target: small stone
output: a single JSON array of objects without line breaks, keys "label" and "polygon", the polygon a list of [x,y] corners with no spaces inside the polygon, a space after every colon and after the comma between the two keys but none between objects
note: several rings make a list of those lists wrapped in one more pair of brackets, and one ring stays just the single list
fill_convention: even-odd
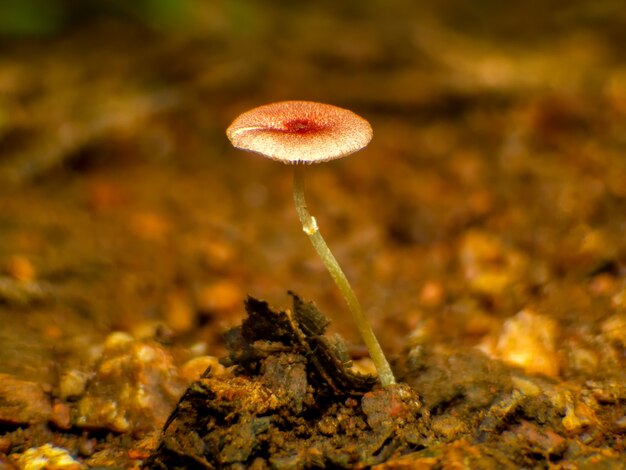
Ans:
[{"label": "small stone", "polygon": [[332,416],[325,416],[317,422],[317,426],[320,433],[327,436],[331,436],[337,433],[338,421]]},{"label": "small stone", "polygon": [[163,339],[167,340],[172,337],[173,331],[163,321],[155,319],[149,319],[144,321],[140,321],[129,327],[130,336],[134,339],[141,340],[148,340],[152,339],[163,340]]},{"label": "small stone", "polygon": [[495,236],[487,232],[475,231],[469,231],[463,239],[459,251],[460,261],[466,278],[473,291],[483,294],[492,295],[501,295],[505,289],[512,287],[516,283],[520,283],[528,267],[528,258],[519,251],[507,247]]},{"label": "small stone", "polygon": [[621,312],[610,317],[601,324],[601,331],[609,341],[621,344],[622,346],[626,346],[626,312]]},{"label": "small stone", "polygon": [[553,319],[536,313],[526,308],[512,318],[505,321],[494,351],[495,357],[513,365],[521,367],[529,374],[540,374],[552,377],[559,376],[559,357],[556,351],[556,338],[558,331],[557,323]]},{"label": "small stone", "polygon": [[134,338],[130,334],[123,332],[114,332],[109,334],[105,340],[105,348],[110,350],[119,346],[124,346],[133,342]]},{"label": "small stone", "polygon": [[625,415],[620,418],[617,418],[613,423],[613,424],[618,432],[622,432],[626,431],[626,415]]},{"label": "small stone", "polygon": [[376,376],[377,372],[376,368],[370,357],[365,357],[360,359],[352,361],[351,368],[353,372],[364,375],[369,375]]},{"label": "small stone", "polygon": [[150,341],[134,341],[125,334],[115,333],[107,338],[100,362],[86,390],[76,405],[74,423],[77,427],[97,429],[108,429],[116,432],[149,431],[160,428],[163,424],[182,393],[184,384],[179,378],[171,356],[161,345]]},{"label": "small stone", "polygon": [[188,346],[188,351],[191,356],[196,356],[196,357],[200,356],[207,355],[207,350],[208,350],[206,342],[202,341],[198,341],[198,342],[192,344]]},{"label": "small stone", "polygon": [[543,429],[539,426],[527,421],[522,421],[516,431],[532,449],[538,451],[544,455],[550,455],[562,452],[566,446],[566,439],[554,432],[548,429]]},{"label": "small stone", "polygon": [[52,409],[50,400],[43,387],[38,383],[22,380],[8,374],[0,374],[0,423],[15,425],[32,424],[46,422],[51,415]]},{"label": "small stone", "polygon": [[30,448],[18,457],[18,463],[21,469],[26,470],[78,470],[86,468],[72,457],[67,450],[47,444],[42,446]]},{"label": "small stone", "polygon": [[600,362],[600,358],[597,352],[584,346],[577,341],[573,339],[568,341],[567,357],[569,366],[578,371],[588,374],[593,374],[599,366]]},{"label": "small stone", "polygon": [[626,288],[623,288],[611,298],[611,302],[614,307],[617,308],[622,309],[626,309]]},{"label": "small stone", "polygon": [[443,416],[438,416],[432,419],[431,428],[435,433],[435,434],[443,437],[446,439],[453,439],[460,434],[467,431],[467,425],[462,420],[455,416],[451,415],[441,415]]},{"label": "small stone", "polygon": [[71,400],[79,397],[83,394],[89,379],[89,374],[83,371],[72,369],[62,372],[59,382],[59,397],[63,400]]},{"label": "small stone", "polygon": [[592,294],[596,296],[603,296],[609,294],[615,290],[616,280],[614,276],[606,273],[602,273],[595,276],[591,281],[589,285],[589,289]]},{"label": "small stone", "polygon": [[57,427],[62,430],[69,430],[71,427],[71,408],[69,404],[61,402],[55,402],[52,408],[52,412],[50,417],[50,421]]},{"label": "small stone", "polygon": [[541,394],[541,390],[540,386],[536,384],[529,378],[513,376],[511,379],[513,385],[517,389],[525,396],[532,397],[536,397]]},{"label": "small stone", "polygon": [[165,303],[164,318],[167,325],[173,332],[179,334],[188,332],[193,328],[196,323],[196,311],[192,306],[187,295],[183,292],[175,291],[167,295]]},{"label": "small stone", "polygon": [[169,223],[165,217],[159,214],[150,212],[135,214],[131,221],[131,228],[134,234],[141,239],[148,241],[159,242],[163,242],[169,234],[171,228]]},{"label": "small stone", "polygon": [[565,416],[562,420],[562,424],[566,431],[573,433],[578,433],[587,427],[598,423],[598,419],[593,409],[584,403],[579,401],[574,404],[572,402],[571,396],[565,409]]},{"label": "small stone", "polygon": [[225,370],[224,366],[219,361],[216,357],[210,356],[200,356],[187,361],[179,370],[179,376],[189,384],[194,381],[205,375],[205,373],[210,369],[210,373],[206,376],[219,376],[224,374]]},{"label": "small stone", "polygon": [[94,438],[89,438],[83,435],[79,440],[78,445],[78,449],[77,449],[81,456],[88,457],[94,454],[96,447],[98,441]]},{"label": "small stone", "polygon": [[28,258],[18,255],[14,255],[9,258],[5,267],[7,274],[16,281],[25,282],[31,282],[35,280],[36,275],[35,268]]},{"label": "small stone", "polygon": [[602,229],[587,229],[584,233],[579,248],[581,253],[599,258],[603,258],[609,248],[612,244],[607,232]]},{"label": "small stone", "polygon": [[128,452],[128,457],[132,460],[143,460],[149,457],[150,453],[145,450],[141,449],[130,449]]},{"label": "small stone", "polygon": [[[9,453],[12,447],[12,442],[10,438],[6,436],[0,436],[0,455],[5,453],[5,455]],[[1,465],[0,468],[2,468]]]},{"label": "small stone", "polygon": [[215,271],[222,271],[231,264],[235,256],[235,253],[232,247],[220,241],[214,240],[210,240],[203,244],[199,248],[199,254],[203,262],[211,269]]},{"label": "small stone", "polygon": [[626,431],[626,415],[625,415],[615,420],[614,424],[616,428],[619,432],[622,432]]},{"label": "small stone", "polygon": [[227,280],[222,280],[206,286],[199,291],[197,300],[199,309],[203,312],[209,313],[214,312],[222,313],[226,312],[230,312],[240,308],[243,298],[243,294],[239,286],[234,282]]},{"label": "small stone", "polygon": [[411,347],[417,347],[425,344],[435,335],[437,328],[437,324],[432,318],[428,318],[423,312],[419,311],[409,312],[410,318],[410,325],[407,325],[407,329],[410,331],[408,335],[408,342]]},{"label": "small stone", "polygon": [[49,285],[35,281],[19,281],[9,277],[0,277],[0,303],[8,305],[12,307],[23,308],[48,302],[52,297],[52,289]]},{"label": "small stone", "polygon": [[421,304],[427,307],[436,307],[442,304],[444,293],[443,287],[440,282],[433,281],[427,281],[422,287],[420,294],[420,300]]}]

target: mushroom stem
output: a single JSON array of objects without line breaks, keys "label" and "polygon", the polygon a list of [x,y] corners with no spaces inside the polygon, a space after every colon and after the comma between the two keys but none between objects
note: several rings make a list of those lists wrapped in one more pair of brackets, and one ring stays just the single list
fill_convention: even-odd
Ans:
[{"label": "mushroom stem", "polygon": [[296,209],[302,225],[303,231],[306,233],[326,268],[345,299],[356,323],[359,331],[369,351],[370,356],[377,370],[381,384],[384,387],[397,383],[388,362],[373,331],[349,282],[339,264],[327,245],[320,232],[315,219],[308,211],[304,196],[303,169],[298,165],[294,165],[294,198]]}]

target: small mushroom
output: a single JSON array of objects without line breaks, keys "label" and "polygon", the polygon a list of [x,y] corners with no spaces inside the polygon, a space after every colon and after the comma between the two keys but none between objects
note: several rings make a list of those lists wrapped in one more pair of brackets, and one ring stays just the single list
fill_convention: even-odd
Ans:
[{"label": "small mushroom", "polygon": [[237,148],[258,153],[266,157],[289,164],[294,164],[294,201],[304,231],[307,235],[347,303],[378,372],[380,381],[383,386],[394,384],[395,380],[392,371],[354,292],[340,266],[321,235],[315,218],[310,215],[304,197],[304,175],[301,163],[311,164],[323,162],[344,157],[364,148],[372,138],[372,129],[368,122],[351,111],[327,104],[305,101],[285,101],[257,107],[238,116],[227,130],[227,135],[233,145]]}]

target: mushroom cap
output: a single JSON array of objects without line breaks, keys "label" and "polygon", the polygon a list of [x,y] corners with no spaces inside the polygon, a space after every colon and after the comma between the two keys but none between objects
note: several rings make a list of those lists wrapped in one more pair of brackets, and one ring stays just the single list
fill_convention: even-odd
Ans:
[{"label": "mushroom cap", "polygon": [[372,138],[373,132],[371,126],[365,119],[346,109],[326,104],[307,101],[284,101],[258,107],[245,112],[235,119],[226,132],[232,144],[237,148],[258,153],[266,157],[286,163],[316,163],[341,158],[364,148]]}]

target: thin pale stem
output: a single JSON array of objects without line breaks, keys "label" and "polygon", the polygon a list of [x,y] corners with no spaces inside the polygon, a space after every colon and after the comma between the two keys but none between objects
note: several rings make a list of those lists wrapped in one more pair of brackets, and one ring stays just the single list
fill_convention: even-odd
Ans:
[{"label": "thin pale stem", "polygon": [[386,386],[396,383],[389,364],[352,288],[343,271],[321,235],[315,219],[308,211],[304,196],[303,179],[303,170],[299,165],[295,165],[294,174],[294,199],[297,212],[303,228],[328,271],[346,301],[356,323],[359,331],[369,351],[370,356],[378,372],[381,385]]}]

